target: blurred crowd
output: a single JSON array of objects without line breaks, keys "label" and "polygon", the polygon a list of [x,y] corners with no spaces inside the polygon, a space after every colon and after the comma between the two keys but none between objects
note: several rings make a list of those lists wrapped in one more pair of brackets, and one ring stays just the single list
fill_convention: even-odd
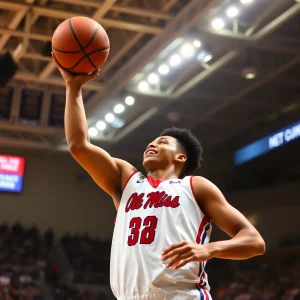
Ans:
[{"label": "blurred crowd", "polygon": [[61,242],[74,271],[74,282],[81,283],[106,284],[110,283],[108,282],[110,259],[110,253],[111,241],[105,241],[98,239],[91,239],[87,233],[81,236],[77,235],[72,236],[68,234],[62,237]]},{"label": "blurred crowd", "polygon": [[86,289],[82,289],[78,288],[78,286],[74,284],[70,286],[61,282],[57,284],[56,284],[53,290],[53,298],[56,300],[107,300],[111,299],[106,294],[102,293],[94,293],[90,290],[85,288]]},{"label": "blurred crowd", "polygon": [[214,278],[213,295],[213,300],[300,300],[300,254],[298,249],[295,253],[291,252],[286,252],[264,257],[251,259],[252,260],[236,263],[229,263],[224,267],[219,266],[215,271],[218,271],[218,278]]},{"label": "blurred crowd", "polygon": [[[41,283],[47,282],[51,287],[52,295],[55,300],[107,300],[113,298],[104,293],[87,289],[89,284],[109,286],[109,265],[111,241],[90,238],[88,234],[80,235],[66,235],[60,240],[72,268],[72,279],[67,281],[74,283],[67,286],[61,279],[61,272],[59,263],[49,261],[49,254],[54,238],[54,234],[50,227],[42,236],[35,223],[29,228],[25,228],[19,222],[10,228],[6,223],[1,223],[0,228],[0,300],[42,300]],[[208,263],[209,280],[212,287],[212,296],[214,300],[300,300],[300,249],[292,250],[288,248],[276,253],[269,254],[246,261],[236,262],[225,260],[213,260]]]},{"label": "blurred crowd", "polygon": [[14,226],[10,227],[5,223],[0,224],[0,299],[12,300],[21,300],[42,299],[38,286],[40,281],[44,280],[45,273],[47,266],[48,254],[53,242],[53,231],[49,228],[42,238],[40,234],[39,230],[35,224],[28,228],[23,227],[18,221]]}]

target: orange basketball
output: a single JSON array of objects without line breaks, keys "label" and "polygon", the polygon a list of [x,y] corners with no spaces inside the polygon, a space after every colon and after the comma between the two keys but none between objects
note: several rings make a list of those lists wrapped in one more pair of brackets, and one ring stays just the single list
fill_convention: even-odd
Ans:
[{"label": "orange basketball", "polygon": [[55,31],[52,38],[52,51],[59,64],[65,69],[73,73],[86,74],[94,71],[100,68],[106,60],[108,56],[110,48],[110,42],[107,33],[101,25],[92,19],[86,17],[82,17],[74,17],[66,20],[59,25]]}]

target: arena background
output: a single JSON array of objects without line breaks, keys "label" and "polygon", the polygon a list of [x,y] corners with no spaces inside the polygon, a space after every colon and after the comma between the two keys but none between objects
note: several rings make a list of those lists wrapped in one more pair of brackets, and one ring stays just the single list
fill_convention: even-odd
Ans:
[{"label": "arena background", "polygon": [[[110,198],[98,188],[88,175],[71,157],[67,150],[63,131],[64,84],[50,57],[52,34],[60,22],[72,16],[81,15],[92,17],[104,26],[111,40],[111,53],[98,78],[83,89],[91,140],[115,156],[127,160],[140,169],[144,147],[164,128],[173,126],[190,128],[204,145],[204,162],[199,173],[219,186],[231,204],[241,211],[258,229],[266,241],[267,249],[266,258],[256,260],[258,267],[251,272],[247,269],[251,261],[242,263],[210,262],[208,267],[215,299],[299,299],[300,193],[300,87],[299,83],[300,67],[300,2],[290,0],[177,0],[153,1],[131,0],[107,1],[75,0],[9,0],[0,2],[0,141],[0,155],[19,156],[26,158],[22,193],[0,192],[0,223],[6,222],[10,227],[8,236],[17,238],[21,244],[26,242],[26,230],[36,224],[41,235],[34,244],[38,251],[30,252],[31,262],[12,259],[7,251],[12,245],[7,242],[7,233],[1,233],[0,263],[0,294],[11,293],[18,300],[24,292],[31,299],[113,299],[109,291],[107,265],[111,237],[116,213]],[[34,272],[38,260],[47,264],[38,268],[40,276],[31,278],[29,285],[22,282],[14,267],[21,263],[27,272]],[[70,249],[84,240],[99,268],[91,271],[91,261],[86,262],[87,252],[73,253]],[[223,274],[217,264],[233,273],[227,282],[221,284],[215,274]],[[45,246],[44,234],[51,227],[55,237],[51,246]],[[252,148],[247,148],[239,158],[248,160],[238,164],[236,151],[259,140]],[[214,226],[212,240],[228,238]],[[23,227],[21,235],[11,228],[19,221]],[[280,263],[267,274],[262,266]],[[18,284],[7,284],[7,277],[18,278]],[[116,104],[123,104],[124,112],[116,113]],[[72,278],[81,289],[81,295],[72,284]],[[261,273],[260,286],[253,278]],[[68,240],[62,239],[67,233],[72,237]],[[86,288],[94,293],[82,294]],[[287,263],[286,257],[293,260],[293,264]],[[59,283],[59,278],[67,284]]]}]

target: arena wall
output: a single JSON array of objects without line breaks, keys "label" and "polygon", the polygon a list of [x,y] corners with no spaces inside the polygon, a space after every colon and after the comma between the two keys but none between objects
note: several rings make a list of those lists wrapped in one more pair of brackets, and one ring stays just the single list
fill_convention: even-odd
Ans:
[{"label": "arena wall", "polygon": [[[91,236],[111,236],[113,229],[116,212],[111,199],[103,192],[98,187],[90,178],[88,174],[78,165],[68,153],[25,152],[26,161],[24,181],[24,191],[20,194],[14,194],[0,193],[0,220],[5,220],[12,224],[17,220],[29,227],[34,221],[43,230],[47,229],[50,225],[59,235],[69,232],[75,233],[89,232]],[[24,152],[7,151],[1,153],[21,155]]]},{"label": "arena wall", "polygon": [[[0,193],[0,219],[13,223],[17,220],[28,226],[35,222],[44,231],[49,225],[60,235],[67,232],[76,233],[89,232],[91,236],[110,237],[113,229],[116,212],[111,199],[92,181],[88,175],[71,157],[68,153],[25,152],[26,159],[27,159],[23,193],[19,195]],[[300,206],[299,198],[300,192],[300,182],[294,182],[265,188],[235,193],[226,196],[230,203],[243,212],[257,227],[268,242],[268,246],[272,247],[278,243],[278,236],[285,237],[300,234],[300,220],[299,216]],[[214,225],[213,239],[226,238]],[[1,153],[19,154],[24,152],[6,151]]]}]

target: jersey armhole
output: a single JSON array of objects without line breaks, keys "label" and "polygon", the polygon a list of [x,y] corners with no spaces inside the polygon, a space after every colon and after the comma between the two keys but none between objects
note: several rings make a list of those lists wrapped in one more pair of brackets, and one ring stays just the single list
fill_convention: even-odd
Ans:
[{"label": "jersey armhole", "polygon": [[193,185],[192,181],[194,176],[190,176],[190,186],[193,196],[194,200],[196,203],[196,204],[203,215],[204,216],[210,221],[211,221],[210,217],[205,214],[203,210],[200,206],[196,198]]},{"label": "jersey armhole", "polygon": [[127,180],[127,181],[122,189],[122,193],[123,193],[130,180],[135,174],[139,172],[137,169],[136,171],[135,171],[131,174]]}]

